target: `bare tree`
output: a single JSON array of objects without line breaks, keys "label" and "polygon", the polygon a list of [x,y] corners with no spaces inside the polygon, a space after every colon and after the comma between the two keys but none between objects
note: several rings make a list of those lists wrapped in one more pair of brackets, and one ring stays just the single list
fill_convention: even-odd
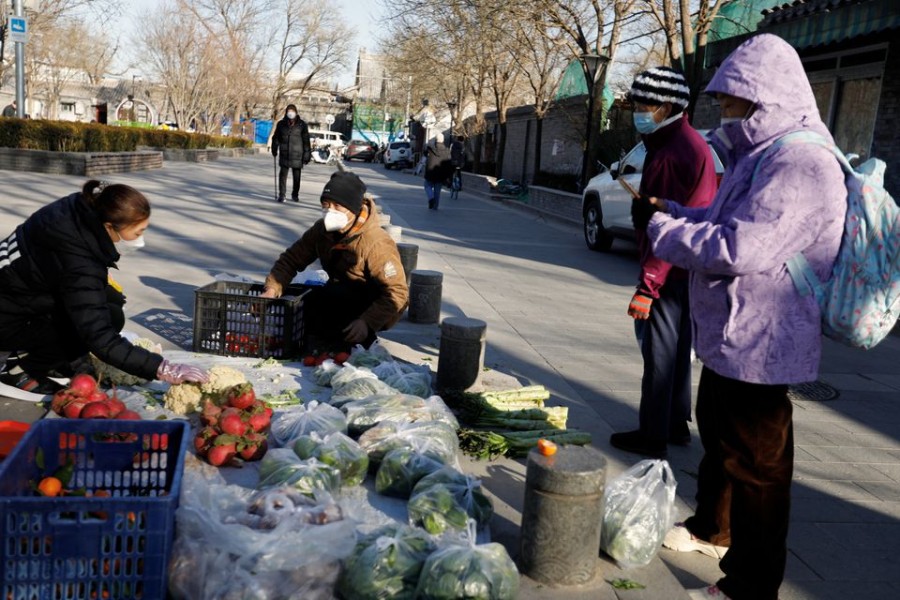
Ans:
[{"label": "bare tree", "polygon": [[300,95],[316,82],[328,79],[337,74],[342,66],[346,66],[350,51],[350,41],[353,31],[326,0],[278,0],[271,18],[276,23],[270,36],[277,50],[274,80],[271,89],[271,112],[273,120],[279,117],[287,97]]}]

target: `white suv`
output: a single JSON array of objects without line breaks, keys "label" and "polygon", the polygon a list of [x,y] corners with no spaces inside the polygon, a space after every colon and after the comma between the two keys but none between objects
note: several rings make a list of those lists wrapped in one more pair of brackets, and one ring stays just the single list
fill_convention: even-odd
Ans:
[{"label": "white suv", "polygon": [[405,141],[398,141],[394,142],[390,142],[384,153],[383,160],[385,168],[390,169],[393,167],[400,168],[412,165],[412,153],[410,143]]},{"label": "white suv", "polygon": [[[582,209],[585,242],[590,249],[598,251],[608,251],[615,238],[634,239],[634,232],[631,216],[632,197],[617,179],[623,179],[636,190],[640,187],[643,165],[646,155],[644,144],[640,142],[618,162],[611,165],[610,169],[602,172],[591,179],[583,192]],[[725,167],[711,145],[710,147],[715,164],[717,180],[721,179]],[[700,131],[701,135],[705,136],[706,131]]]}]

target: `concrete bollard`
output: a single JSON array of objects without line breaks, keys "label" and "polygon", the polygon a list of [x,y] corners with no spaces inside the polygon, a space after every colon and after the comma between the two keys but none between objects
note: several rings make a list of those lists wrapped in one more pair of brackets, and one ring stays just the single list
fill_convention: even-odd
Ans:
[{"label": "concrete bollard", "polygon": [[378,216],[379,220],[379,226],[384,227],[390,225],[391,221],[391,216],[387,214],[380,213]]},{"label": "concrete bollard", "polygon": [[440,317],[443,273],[429,270],[412,270],[409,288],[409,301],[408,320],[414,323],[437,323]]},{"label": "concrete bollard", "polygon": [[416,269],[417,265],[418,245],[409,243],[396,243],[400,255],[401,263],[404,269],[406,276],[407,285],[409,286],[411,282],[411,277],[412,271]]},{"label": "concrete bollard", "polygon": [[606,468],[606,459],[597,451],[590,447],[565,446],[552,456],[543,456],[535,449],[528,453],[524,506],[522,516],[520,547],[520,559],[523,573],[541,583],[561,585],[578,585],[590,582],[596,575],[599,554]]},{"label": "concrete bollard", "polygon": [[437,389],[467,390],[477,385],[480,381],[484,363],[486,328],[486,322],[476,319],[461,317],[452,317],[442,320],[437,377]]},{"label": "concrete bollard", "polygon": [[393,241],[398,242],[401,240],[402,231],[402,227],[393,225],[385,225],[381,227],[386,231]]}]

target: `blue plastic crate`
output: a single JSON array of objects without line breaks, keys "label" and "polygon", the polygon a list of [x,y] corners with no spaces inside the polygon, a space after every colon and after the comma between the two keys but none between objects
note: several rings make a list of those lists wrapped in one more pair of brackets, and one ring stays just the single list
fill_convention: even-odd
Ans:
[{"label": "blue plastic crate", "polygon": [[[41,600],[164,599],[167,586],[166,571],[174,533],[174,518],[180,493],[185,454],[190,437],[187,421],[45,419],[34,424],[9,457],[0,464],[0,596],[4,600]],[[75,468],[68,488],[93,493],[104,489],[110,497],[76,496],[38,497],[31,487],[67,463]]]}]

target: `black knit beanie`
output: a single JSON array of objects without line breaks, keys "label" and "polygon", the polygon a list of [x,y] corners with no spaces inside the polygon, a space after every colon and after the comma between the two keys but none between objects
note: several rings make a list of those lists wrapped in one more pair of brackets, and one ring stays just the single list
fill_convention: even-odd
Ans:
[{"label": "black knit beanie", "polygon": [[331,178],[326,184],[321,195],[320,202],[328,200],[340,205],[346,208],[357,216],[361,211],[363,203],[363,197],[366,190],[366,186],[356,174],[348,172],[338,172],[332,174]]},{"label": "black knit beanie", "polygon": [[631,88],[628,93],[628,99],[634,102],[655,106],[668,102],[683,109],[687,107],[690,101],[690,91],[684,76],[679,72],[668,67],[656,67],[639,73],[635,78]]}]

